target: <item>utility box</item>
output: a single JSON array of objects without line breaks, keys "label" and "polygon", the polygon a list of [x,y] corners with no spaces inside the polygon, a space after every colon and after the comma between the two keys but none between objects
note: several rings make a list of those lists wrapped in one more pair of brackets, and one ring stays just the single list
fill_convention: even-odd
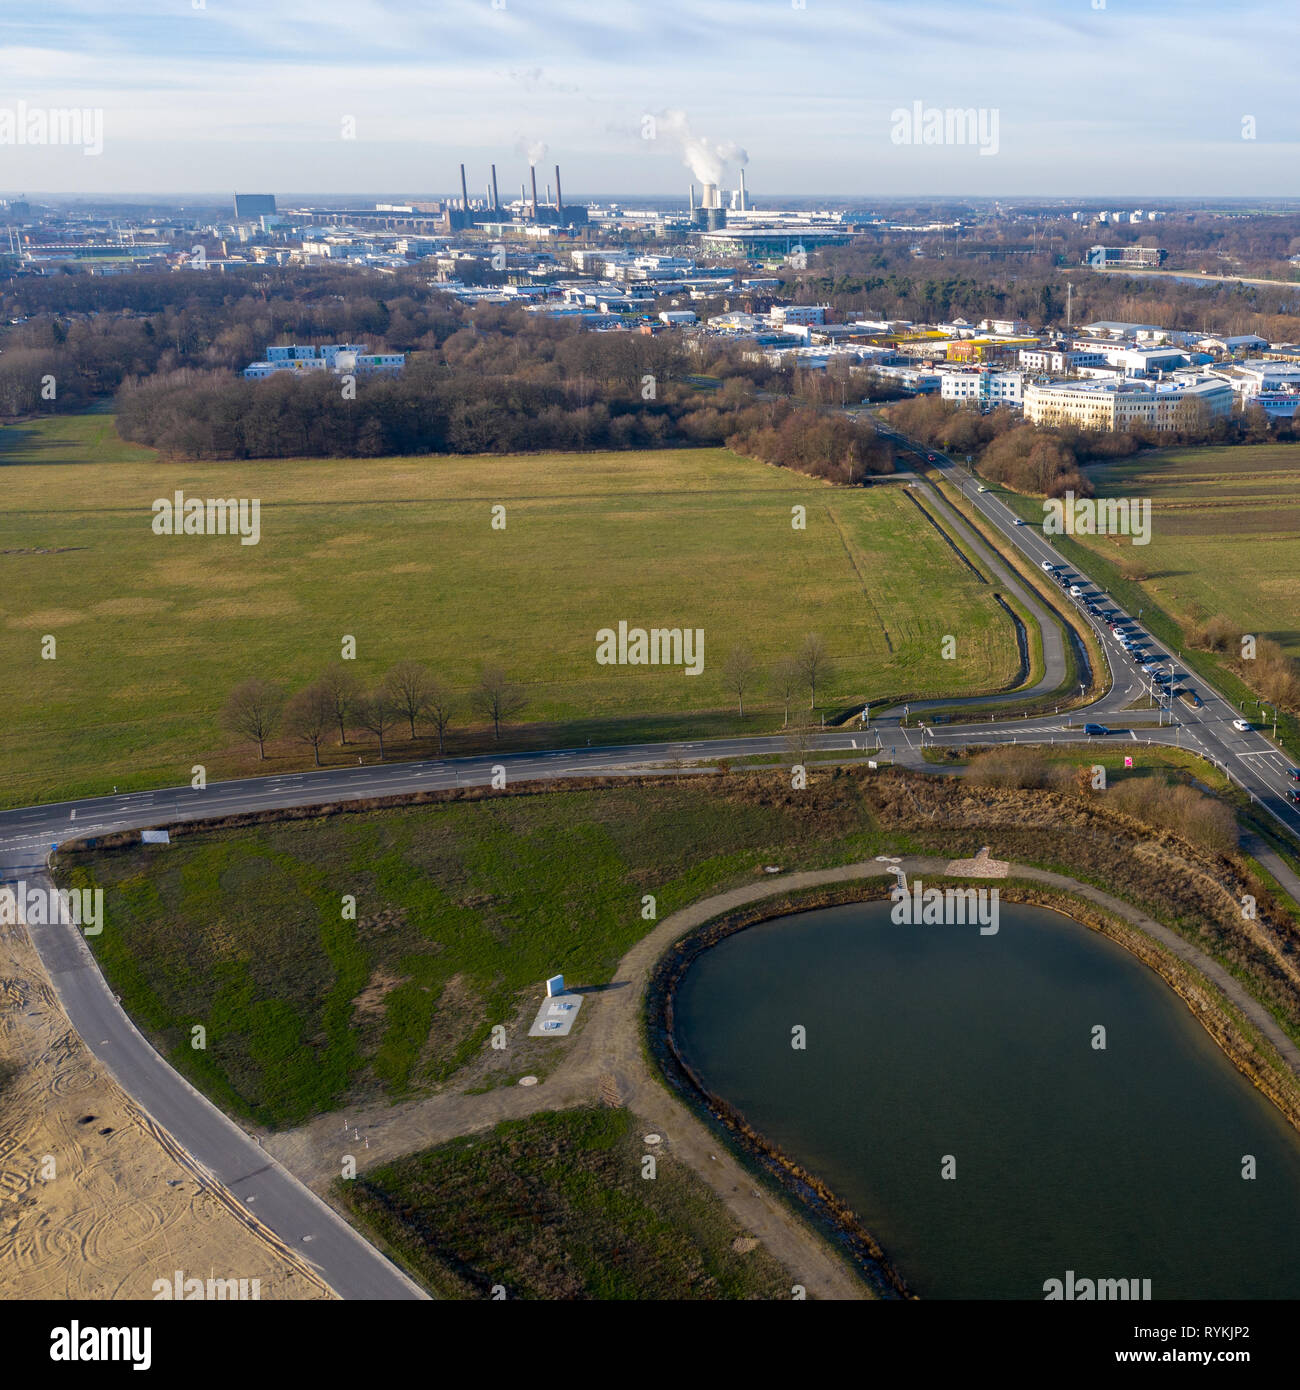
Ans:
[{"label": "utility box", "polygon": [[547,997],[550,998],[561,995],[565,992],[565,984],[563,975],[557,975],[546,980],[546,989]]}]

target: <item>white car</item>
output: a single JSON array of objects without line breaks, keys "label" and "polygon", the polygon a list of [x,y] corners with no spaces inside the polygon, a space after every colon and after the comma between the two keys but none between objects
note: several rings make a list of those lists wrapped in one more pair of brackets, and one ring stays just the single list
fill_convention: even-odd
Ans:
[{"label": "white car", "polygon": [[1023,526],[1027,524],[1025,520],[1020,518],[1016,518],[1014,524],[1018,527]]},{"label": "white car", "polygon": [[980,493],[986,493],[990,490],[987,486],[981,485],[976,489]]},{"label": "white car", "polygon": [[1237,718],[1233,720],[1233,728],[1238,731],[1245,732],[1250,731],[1251,727],[1250,723],[1246,720],[1242,718]]}]

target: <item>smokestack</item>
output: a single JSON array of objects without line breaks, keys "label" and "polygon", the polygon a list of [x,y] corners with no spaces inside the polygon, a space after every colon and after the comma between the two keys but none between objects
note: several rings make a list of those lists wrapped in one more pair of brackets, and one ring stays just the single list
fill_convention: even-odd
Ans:
[{"label": "smokestack", "polygon": [[556,199],[557,221],[562,225],[564,220],[560,176],[560,168],[558,164],[555,167],[555,177]]},{"label": "smokestack", "polygon": [[689,184],[689,210],[693,215],[695,207],[694,190],[694,186],[693,182]]},{"label": "smokestack", "polygon": [[466,179],[465,165],[461,162],[460,167],[460,177],[462,189],[462,207],[467,211],[469,206]]},{"label": "smokestack", "polygon": [[747,198],[745,177],[745,173],[743,167],[739,170],[740,186],[740,211],[744,212],[748,210],[747,205]]},{"label": "smokestack", "polygon": [[551,191],[551,186],[548,184],[546,188],[547,200],[548,207],[552,206]]},{"label": "smokestack", "polygon": [[497,176],[495,164],[491,164],[491,186],[492,206],[494,213],[499,213],[500,209],[498,194]]},{"label": "smokestack", "polygon": [[536,174],[535,164],[530,167],[530,173],[532,192],[532,217],[535,222],[538,215],[538,200]]}]

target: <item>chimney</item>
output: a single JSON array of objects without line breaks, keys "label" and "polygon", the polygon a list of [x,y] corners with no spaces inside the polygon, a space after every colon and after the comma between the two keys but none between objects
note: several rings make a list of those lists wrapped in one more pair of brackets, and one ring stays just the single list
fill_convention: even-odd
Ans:
[{"label": "chimney", "polygon": [[462,191],[462,208],[467,211],[469,207],[466,178],[465,166],[462,162],[460,165],[460,176]]},{"label": "chimney", "polygon": [[689,211],[693,214],[695,208],[694,191],[694,185],[693,182],[689,185]]},{"label": "chimney", "polygon": [[535,165],[530,165],[530,173],[532,193],[532,217],[535,222],[538,214],[538,200],[536,174]]},{"label": "chimney", "polygon": [[500,209],[498,194],[497,177],[495,164],[491,164],[491,171],[492,206],[494,213],[499,213]]},{"label": "chimney", "polygon": [[747,198],[745,177],[745,173],[743,167],[739,170],[740,186],[740,211],[744,212],[748,210],[747,205]]},{"label": "chimney", "polygon": [[560,168],[558,164],[555,167],[555,177],[556,199],[557,222],[562,225],[564,221],[560,175]]}]

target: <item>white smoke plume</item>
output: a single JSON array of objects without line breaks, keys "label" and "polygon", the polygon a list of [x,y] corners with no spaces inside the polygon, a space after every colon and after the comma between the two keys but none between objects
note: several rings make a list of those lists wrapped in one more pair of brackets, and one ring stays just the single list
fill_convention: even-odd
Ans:
[{"label": "white smoke plume", "polygon": [[534,167],[540,164],[545,158],[548,151],[548,146],[545,142],[530,140],[526,137],[521,135],[517,140],[515,148],[516,153],[526,158],[529,165]]},{"label": "white smoke plume", "polygon": [[659,129],[681,144],[683,161],[690,169],[695,179],[702,183],[720,184],[727,165],[744,166],[749,162],[747,152],[735,142],[715,142],[692,133],[685,111],[667,110],[658,121]]}]

